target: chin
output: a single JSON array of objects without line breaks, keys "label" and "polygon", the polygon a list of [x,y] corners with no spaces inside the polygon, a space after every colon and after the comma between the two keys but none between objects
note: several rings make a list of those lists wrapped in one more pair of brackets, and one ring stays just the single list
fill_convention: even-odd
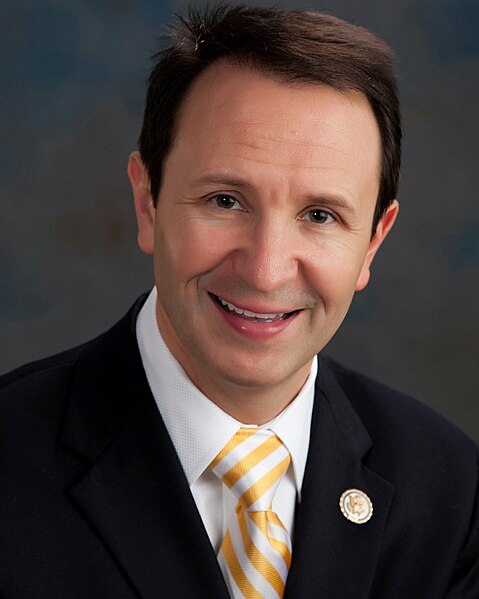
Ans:
[{"label": "chin", "polygon": [[283,383],[289,378],[288,373],[294,374],[298,371],[298,367],[289,363],[282,363],[271,358],[262,360],[251,356],[249,360],[241,360],[221,366],[218,365],[216,369],[218,376],[228,384],[240,387],[260,390],[274,387]]}]

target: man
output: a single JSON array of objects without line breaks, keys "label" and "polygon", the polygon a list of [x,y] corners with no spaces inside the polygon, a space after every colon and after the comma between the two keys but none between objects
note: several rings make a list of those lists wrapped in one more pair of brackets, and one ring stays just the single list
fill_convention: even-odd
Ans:
[{"label": "man", "polygon": [[11,373],[1,381],[0,490],[0,593],[3,598],[243,597],[478,598],[477,449],[462,433],[420,404],[316,354],[323,349],[343,321],[354,294],[368,284],[372,259],[396,220],[401,133],[395,84],[388,46],[366,31],[320,13],[224,7],[191,13],[176,26],[171,44],[158,55],[150,80],[139,151],[131,155],[128,168],[134,196],[140,249],[154,257],[155,285],[112,330],[85,345]]}]

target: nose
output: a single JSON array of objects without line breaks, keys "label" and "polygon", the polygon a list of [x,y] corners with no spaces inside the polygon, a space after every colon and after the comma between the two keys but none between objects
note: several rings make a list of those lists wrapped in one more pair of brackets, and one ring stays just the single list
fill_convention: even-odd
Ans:
[{"label": "nose", "polygon": [[235,274],[243,279],[251,288],[263,293],[268,293],[292,282],[298,277],[299,267],[300,241],[295,230],[294,224],[281,218],[270,215],[259,220],[250,228],[242,241],[241,247],[236,250],[233,257]]}]

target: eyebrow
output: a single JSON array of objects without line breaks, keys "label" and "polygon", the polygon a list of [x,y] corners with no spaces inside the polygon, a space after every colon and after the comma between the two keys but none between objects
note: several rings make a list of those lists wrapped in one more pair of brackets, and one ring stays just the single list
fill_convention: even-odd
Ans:
[{"label": "eyebrow", "polygon": [[[196,187],[209,184],[235,187],[245,189],[249,191],[255,191],[255,186],[246,180],[229,175],[224,175],[216,173],[202,176],[189,183],[189,187]],[[317,204],[326,207],[345,210],[352,215],[356,215],[356,210],[346,198],[340,194],[321,193],[317,194],[309,194],[304,198],[311,204]]]},{"label": "eyebrow", "polygon": [[198,178],[189,183],[189,187],[195,187],[208,184],[223,185],[235,187],[245,188],[250,190],[254,190],[254,186],[250,183],[242,179],[234,177],[235,176],[216,174],[210,174]]},{"label": "eyebrow", "polygon": [[320,204],[321,206],[333,208],[339,208],[346,211],[352,215],[356,215],[356,209],[352,206],[348,200],[341,195],[329,194],[319,194],[315,195],[307,196],[311,204]]}]

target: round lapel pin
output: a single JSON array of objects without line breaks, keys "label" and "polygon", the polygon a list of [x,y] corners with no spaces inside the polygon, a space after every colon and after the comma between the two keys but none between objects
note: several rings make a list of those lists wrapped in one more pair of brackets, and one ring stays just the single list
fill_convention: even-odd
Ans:
[{"label": "round lapel pin", "polygon": [[363,524],[367,522],[371,519],[373,512],[373,505],[368,495],[364,492],[358,489],[348,489],[343,492],[340,498],[339,504],[341,511],[345,518],[354,523],[359,524]]}]

